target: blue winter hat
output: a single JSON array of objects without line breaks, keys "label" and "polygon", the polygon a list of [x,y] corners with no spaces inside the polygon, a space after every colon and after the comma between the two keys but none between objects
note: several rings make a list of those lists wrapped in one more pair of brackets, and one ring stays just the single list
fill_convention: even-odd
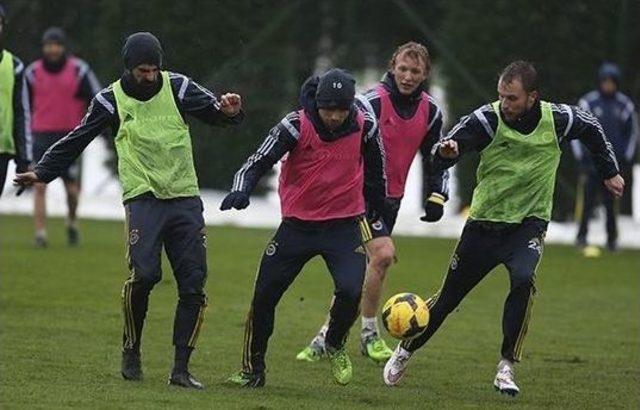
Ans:
[{"label": "blue winter hat", "polygon": [[619,67],[615,64],[610,62],[604,62],[600,67],[598,71],[598,79],[600,82],[608,78],[612,79],[616,84],[619,82],[621,76]]}]

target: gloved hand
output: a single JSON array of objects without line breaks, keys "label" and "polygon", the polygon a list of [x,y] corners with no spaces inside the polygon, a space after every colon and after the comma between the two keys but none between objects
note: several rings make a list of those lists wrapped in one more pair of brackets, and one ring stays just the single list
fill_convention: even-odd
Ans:
[{"label": "gloved hand", "polygon": [[443,195],[436,193],[432,193],[427,200],[424,207],[425,211],[425,215],[420,218],[421,221],[428,222],[435,222],[441,219],[443,215],[445,198]]},{"label": "gloved hand", "polygon": [[16,173],[24,173],[30,170],[30,161],[25,161],[17,158],[15,159],[16,165]]},{"label": "gloved hand", "polygon": [[224,211],[233,208],[240,210],[246,208],[250,204],[249,195],[243,192],[239,191],[232,191],[225,197],[220,206],[220,210]]}]

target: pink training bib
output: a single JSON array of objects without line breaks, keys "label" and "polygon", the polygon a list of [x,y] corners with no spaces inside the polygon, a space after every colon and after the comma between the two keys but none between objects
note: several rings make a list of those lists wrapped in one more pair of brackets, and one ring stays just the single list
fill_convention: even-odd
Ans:
[{"label": "pink training bib", "polygon": [[74,57],[69,57],[61,72],[54,73],[48,72],[43,66],[43,60],[37,61],[33,71],[32,98],[32,118],[31,127],[33,132],[67,132],[72,130],[81,122],[86,110],[86,102],[77,97],[80,85],[77,70],[78,65]]},{"label": "pink training bib", "polygon": [[386,157],[387,196],[393,198],[399,198],[403,197],[407,177],[411,164],[423,141],[428,131],[429,118],[430,116],[428,94],[423,91],[419,105],[413,117],[409,119],[404,119],[397,114],[392,104],[389,92],[380,84],[376,89],[381,101],[381,109],[379,121],[379,128],[382,136]]},{"label": "pink training bib", "polygon": [[359,131],[330,142],[323,141],[316,132],[312,123],[307,117],[304,110],[300,110],[300,136],[297,144],[283,163],[279,183],[279,192],[282,216],[295,218],[308,221],[318,221],[345,218],[362,214],[366,211],[363,194],[364,180],[364,172],[362,150],[362,132],[364,121],[363,114],[359,112],[357,119],[359,126]]}]

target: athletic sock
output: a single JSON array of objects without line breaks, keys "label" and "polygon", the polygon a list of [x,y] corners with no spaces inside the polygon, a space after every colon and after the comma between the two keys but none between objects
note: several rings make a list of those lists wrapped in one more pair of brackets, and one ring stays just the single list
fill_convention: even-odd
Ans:
[{"label": "athletic sock", "polygon": [[328,325],[324,324],[311,342],[311,345],[320,347],[324,349],[325,348],[325,344],[326,334],[328,329]]},{"label": "athletic sock", "polygon": [[513,370],[514,366],[514,363],[504,358],[499,361],[498,366],[497,365],[498,370],[501,370],[507,367]]},{"label": "athletic sock", "polygon": [[373,335],[377,335],[379,333],[378,329],[377,318],[375,317],[364,317],[364,315],[361,319],[362,325],[362,330],[361,334],[363,339],[364,339]]}]

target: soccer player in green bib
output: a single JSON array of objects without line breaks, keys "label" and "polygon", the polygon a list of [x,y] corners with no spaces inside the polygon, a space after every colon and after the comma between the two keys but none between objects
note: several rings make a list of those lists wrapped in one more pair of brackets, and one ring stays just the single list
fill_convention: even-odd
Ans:
[{"label": "soccer player in green bib", "polygon": [[29,124],[29,100],[27,95],[26,84],[24,80],[24,64],[20,59],[4,48],[6,34],[6,11],[0,3],[0,196],[2,195],[7,173],[8,164],[12,159],[16,164],[16,172],[25,172],[28,168],[31,158],[31,140]]},{"label": "soccer player in green bib", "polygon": [[199,334],[206,305],[204,286],[207,274],[206,257],[206,235],[198,184],[192,156],[191,136],[184,116],[188,114],[212,125],[233,125],[242,122],[241,99],[238,94],[224,94],[220,98],[182,74],[162,71],[163,53],[160,43],[151,33],[137,33],[128,37],[123,48],[125,71],[121,78],[97,94],[80,126],[61,139],[48,150],[32,172],[18,174],[14,182],[19,185],[29,185],[36,182],[50,182],[62,173],[94,138],[110,125],[114,131],[118,163],[118,172],[123,191],[127,234],[127,258],[130,274],[122,291],[124,323],[121,375],[128,380],[142,380],[140,344],[150,291],[161,279],[161,252],[164,247],[178,285],[179,298],[175,315],[173,341],[175,348],[175,362],[169,378],[169,384],[198,389],[204,386],[188,372],[188,362]]},{"label": "soccer player in green bib", "polygon": [[529,62],[517,61],[505,67],[498,81],[499,100],[478,109],[462,119],[432,151],[431,166],[435,169],[452,167],[464,152],[477,151],[481,154],[477,172],[477,186],[474,191],[469,217],[454,253],[441,289],[427,301],[431,315],[427,329],[415,339],[404,341],[397,346],[383,371],[384,382],[390,386],[396,385],[404,375],[409,361],[414,352],[428,341],[467,294],[495,267],[502,264],[507,268],[510,278],[510,291],[505,302],[502,324],[503,340],[494,386],[497,391],[511,395],[519,393],[514,374],[514,364],[521,359],[523,343],[527,332],[535,291],[536,269],[542,255],[544,238],[551,215],[556,172],[561,156],[560,144],[566,140],[579,139],[590,152],[606,188],[616,197],[622,196],[624,185],[613,150],[600,125],[593,116],[577,107],[540,101],[535,68]]}]

